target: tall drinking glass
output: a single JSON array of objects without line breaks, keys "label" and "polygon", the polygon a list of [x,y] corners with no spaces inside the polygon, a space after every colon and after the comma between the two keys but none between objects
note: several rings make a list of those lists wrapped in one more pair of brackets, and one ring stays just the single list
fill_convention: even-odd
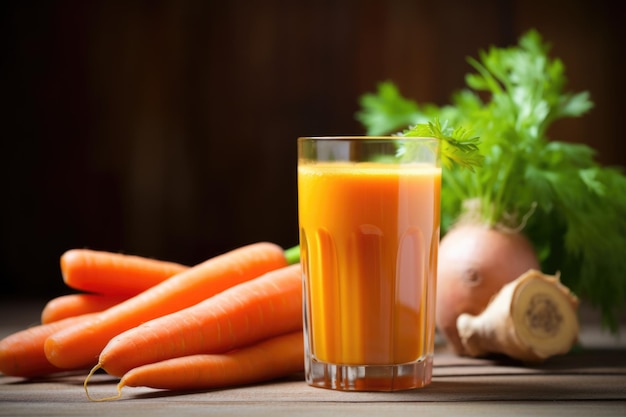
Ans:
[{"label": "tall drinking glass", "polygon": [[350,391],[392,391],[423,387],[431,382],[434,345],[436,273],[440,226],[440,202],[441,172],[438,140],[432,138],[362,137],[304,137],[298,139],[298,210],[304,298],[305,374],[307,383],[313,386]]}]

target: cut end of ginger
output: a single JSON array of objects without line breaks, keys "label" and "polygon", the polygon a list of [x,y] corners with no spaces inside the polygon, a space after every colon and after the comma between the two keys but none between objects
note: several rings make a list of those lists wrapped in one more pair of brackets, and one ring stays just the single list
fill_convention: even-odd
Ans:
[{"label": "cut end of ginger", "polygon": [[465,314],[458,317],[457,324],[459,334],[467,355],[476,357],[496,353],[526,362],[541,362],[550,357],[567,353],[578,339],[579,328],[578,315],[578,299],[569,289],[560,282],[558,275],[546,275],[539,271],[531,269],[501,289],[481,314],[476,316]]}]

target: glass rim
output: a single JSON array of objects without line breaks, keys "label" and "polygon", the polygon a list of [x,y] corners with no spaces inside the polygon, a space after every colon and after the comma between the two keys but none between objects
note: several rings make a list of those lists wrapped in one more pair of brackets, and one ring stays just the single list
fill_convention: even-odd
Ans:
[{"label": "glass rim", "polygon": [[298,137],[298,141],[332,141],[330,140],[342,141],[373,140],[386,141],[397,140],[420,141],[439,141],[439,139],[431,136],[408,136],[376,135],[331,135],[327,136],[304,136]]}]

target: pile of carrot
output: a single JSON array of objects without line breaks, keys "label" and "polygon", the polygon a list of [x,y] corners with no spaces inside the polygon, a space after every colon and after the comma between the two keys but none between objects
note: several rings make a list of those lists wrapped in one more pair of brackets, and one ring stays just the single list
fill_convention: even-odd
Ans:
[{"label": "pile of carrot", "polygon": [[68,371],[86,371],[85,390],[91,400],[87,386],[92,375],[100,369],[120,379],[117,396],[98,400],[119,398],[123,386],[142,386],[171,390],[216,388],[264,381],[301,371],[304,365],[302,331],[302,296],[301,271],[297,249],[285,251],[274,243],[258,242],[218,255],[192,267],[144,257],[84,249],[72,249],[61,255],[60,264],[63,281],[77,293],[60,296],[49,301],[42,310],[40,324],[17,332],[0,340],[0,371],[6,375],[28,378],[43,377]]}]

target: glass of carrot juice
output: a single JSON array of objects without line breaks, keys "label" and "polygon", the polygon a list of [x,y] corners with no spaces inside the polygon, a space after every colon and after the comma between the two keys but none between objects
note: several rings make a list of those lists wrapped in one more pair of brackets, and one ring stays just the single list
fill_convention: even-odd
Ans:
[{"label": "glass of carrot juice", "polygon": [[431,382],[434,345],[436,273],[440,226],[441,167],[438,140],[433,138],[360,136],[356,137],[303,137],[298,139],[298,213],[303,281],[305,364],[305,379],[310,386],[349,391],[396,391],[426,386]]}]

